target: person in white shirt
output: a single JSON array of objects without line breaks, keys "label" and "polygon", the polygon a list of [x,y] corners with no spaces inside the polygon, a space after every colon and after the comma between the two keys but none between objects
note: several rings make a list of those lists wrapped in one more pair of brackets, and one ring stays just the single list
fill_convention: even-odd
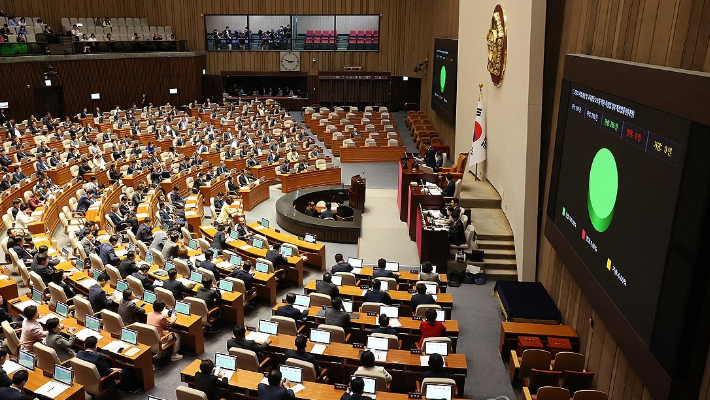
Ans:
[{"label": "person in white shirt", "polygon": [[27,230],[28,228],[28,224],[35,221],[36,219],[29,216],[30,212],[29,204],[22,203],[15,219],[15,228]]},{"label": "person in white shirt", "polygon": [[93,161],[96,168],[101,169],[105,169],[106,165],[106,162],[100,154],[95,155],[95,156]]},{"label": "person in white shirt", "polygon": [[98,145],[97,142],[93,142],[89,147],[88,149],[90,153],[90,154],[95,155],[101,153],[101,149]]}]

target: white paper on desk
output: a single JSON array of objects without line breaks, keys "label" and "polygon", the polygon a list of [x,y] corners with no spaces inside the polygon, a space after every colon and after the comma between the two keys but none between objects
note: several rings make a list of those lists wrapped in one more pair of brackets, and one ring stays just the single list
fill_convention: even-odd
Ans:
[{"label": "white paper on desk", "polygon": [[249,245],[242,245],[244,246],[240,246],[239,249],[241,250],[245,250],[245,251],[250,249],[252,247]]},{"label": "white paper on desk", "polygon": [[92,286],[98,282],[94,279],[92,278],[88,278],[78,282],[81,286],[87,289],[88,289]]},{"label": "white paper on desk", "polygon": [[140,348],[136,347],[132,347],[132,348],[124,352],[124,355],[128,357],[132,357],[141,351]]},{"label": "white paper on desk", "polygon": [[260,382],[261,383],[267,384],[267,385],[269,384],[268,379],[268,377],[264,377]]},{"label": "white paper on desk", "polygon": [[261,230],[265,228],[261,225],[256,225],[254,228],[254,229],[259,230]]},{"label": "white paper on desk", "polygon": [[102,347],[103,350],[118,354],[119,352],[118,350],[122,348],[126,349],[132,345],[128,343],[119,340],[115,340],[113,341],[107,345]]},{"label": "white paper on desk", "polygon": [[294,393],[294,394],[299,392],[304,389],[305,389],[305,386],[299,383],[300,384],[296,384],[290,388]]},{"label": "white paper on desk", "polygon": [[153,285],[156,287],[161,287],[163,286],[163,282],[164,281],[158,279],[154,280]]},{"label": "white paper on desk", "polygon": [[432,195],[442,195],[441,190],[437,189],[429,189],[429,194]]},{"label": "white paper on desk", "polygon": [[137,219],[140,220],[144,219],[150,216],[149,214],[145,213],[137,213],[136,216]]},{"label": "white paper on desk", "polygon": [[326,345],[322,344],[315,344],[311,350],[310,353],[313,354],[322,355],[324,352],[326,348]]},{"label": "white paper on desk", "polygon": [[8,359],[6,359],[2,366],[3,369],[8,375],[12,374],[18,370],[22,368],[22,366]]},{"label": "white paper on desk", "polygon": [[429,356],[427,355],[424,355],[420,356],[420,365],[423,366],[428,366],[429,358]]},{"label": "white paper on desk", "polygon": [[177,280],[183,284],[183,285],[187,286],[191,284],[196,283],[185,278],[178,278]]},{"label": "white paper on desk", "polygon": [[216,367],[215,370],[214,375],[217,376],[218,376],[220,372],[224,375],[223,376],[227,378],[227,380],[231,380],[231,378],[235,372],[234,370],[224,369],[220,367]]},{"label": "white paper on desk", "polygon": [[295,305],[295,304],[292,306],[302,312],[308,310],[308,307],[299,305]]},{"label": "white paper on desk", "polygon": [[254,341],[259,343],[263,343],[267,340],[268,340],[270,335],[267,333],[252,331],[246,336],[246,339],[250,340],[254,340]]},{"label": "white paper on desk", "polygon": [[32,300],[26,300],[19,303],[12,305],[23,312],[26,307],[32,305],[37,305],[37,303]]},{"label": "white paper on desk", "polygon": [[64,270],[64,274],[70,276],[76,273],[77,273],[81,272],[79,270],[75,268],[70,268],[72,269]]},{"label": "white paper on desk", "polygon": [[64,320],[64,318],[58,315],[52,313],[48,313],[48,314],[37,320],[37,322],[38,322],[44,325],[49,319],[53,318],[57,318],[61,321],[62,320]]},{"label": "white paper on desk", "polygon": [[104,235],[99,235],[97,239],[98,241],[103,242],[108,241],[110,237],[110,235],[106,235],[108,234]]},{"label": "white paper on desk", "polygon": [[6,275],[0,275],[0,280],[7,280],[10,278]]},{"label": "white paper on desk", "polygon": [[85,328],[77,332],[76,332],[75,336],[80,340],[85,341],[88,337],[93,336],[99,339],[103,338],[103,336],[99,333],[90,329],[86,328]]},{"label": "white paper on desk", "polygon": [[230,268],[232,264],[228,261],[223,261],[215,265],[219,268],[228,269]]},{"label": "white paper on desk", "polygon": [[438,297],[437,295],[432,295],[432,296],[435,301],[439,298]]},{"label": "white paper on desk", "polygon": [[356,275],[361,273],[362,268],[353,268],[352,273]]},{"label": "white paper on desk", "polygon": [[365,296],[368,290],[367,289],[363,289],[361,295],[361,296]]},{"label": "white paper on desk", "polygon": [[390,319],[389,320],[389,325],[393,328],[397,328],[402,326],[403,325],[399,322],[397,318],[392,318]]},{"label": "white paper on desk", "polygon": [[128,250],[126,249],[120,249],[115,251],[115,255],[118,257],[122,257],[126,255],[128,252]]},{"label": "white paper on desk", "polygon": [[375,350],[374,352],[375,360],[381,362],[386,362],[387,358],[387,351],[383,351]]},{"label": "white paper on desk", "polygon": [[206,259],[204,254],[200,254],[200,255],[190,257],[191,262],[194,264],[196,264],[196,261],[200,261],[201,262],[205,260]]},{"label": "white paper on desk", "polygon": [[59,395],[71,387],[58,381],[51,380],[44,384],[34,391],[35,395],[41,395],[50,398],[55,398]]}]

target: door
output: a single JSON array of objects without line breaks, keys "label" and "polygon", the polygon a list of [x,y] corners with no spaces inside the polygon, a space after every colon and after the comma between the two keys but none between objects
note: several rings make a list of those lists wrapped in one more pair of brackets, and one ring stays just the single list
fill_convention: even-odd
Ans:
[{"label": "door", "polygon": [[34,88],[35,110],[35,116],[39,119],[48,111],[56,118],[61,118],[65,115],[64,113],[63,86],[52,86],[44,87],[38,87]]}]

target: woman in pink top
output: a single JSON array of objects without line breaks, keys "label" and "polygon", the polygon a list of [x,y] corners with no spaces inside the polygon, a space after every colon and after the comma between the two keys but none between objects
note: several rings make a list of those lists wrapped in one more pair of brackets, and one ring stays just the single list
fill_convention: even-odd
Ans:
[{"label": "woman in pink top", "polygon": [[21,335],[20,340],[21,350],[30,353],[35,353],[34,348],[34,344],[43,341],[48,334],[37,321],[39,313],[36,305],[30,305],[24,309],[23,313],[26,318],[22,325]]},{"label": "woman in pink top", "polygon": [[175,317],[171,319],[166,316],[162,313],[165,308],[165,303],[160,300],[156,300],[153,304],[153,312],[148,313],[147,318],[147,324],[155,327],[161,340],[161,346],[167,343],[174,342],[172,348],[173,352],[171,356],[171,361],[177,361],[184,357],[178,353],[180,347],[180,336],[173,332],[169,332],[166,336],[164,332],[164,328],[172,327],[177,318]]}]

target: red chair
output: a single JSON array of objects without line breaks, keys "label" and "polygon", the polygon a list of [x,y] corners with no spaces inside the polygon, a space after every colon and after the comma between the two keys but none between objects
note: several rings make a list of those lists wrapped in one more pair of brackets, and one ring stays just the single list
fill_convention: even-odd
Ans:
[{"label": "red chair", "polygon": [[370,50],[374,48],[372,39],[368,37],[364,39],[364,48],[368,50]]},{"label": "red chair", "polygon": [[337,37],[337,32],[338,31],[335,30],[331,31],[331,37]]},{"label": "red chair", "polygon": [[372,31],[370,30],[366,30],[365,32],[365,36],[367,37],[371,37],[372,35]]},{"label": "red chair", "polygon": [[358,38],[357,41],[357,49],[364,49],[365,47],[365,39],[363,38]]},{"label": "red chair", "polygon": [[378,37],[379,35],[379,30],[373,30],[373,36]]},{"label": "red chair", "polygon": [[315,30],[315,35],[316,37],[320,37],[322,35],[322,31],[320,30]]},{"label": "red chair", "polygon": [[354,36],[350,36],[348,40],[348,48],[349,50],[353,50],[356,49],[357,45],[357,40]]},{"label": "red chair", "polygon": [[358,30],[357,33],[358,38],[364,38],[364,30]]},{"label": "red chair", "polygon": [[334,37],[330,37],[328,40],[328,48],[332,50],[336,50],[337,48],[337,46],[336,41]]},{"label": "red chair", "polygon": [[313,49],[317,50],[322,48],[322,41],[320,37],[316,37],[314,38]]},{"label": "red chair", "polygon": [[306,37],[304,45],[304,49],[308,50],[313,48],[313,37]]},{"label": "red chair", "polygon": [[314,31],[312,30],[307,30],[306,36],[309,37],[313,36],[314,35]]},{"label": "red chair", "polygon": [[354,37],[352,36],[357,36],[357,34],[356,30],[350,30],[349,36]]}]

